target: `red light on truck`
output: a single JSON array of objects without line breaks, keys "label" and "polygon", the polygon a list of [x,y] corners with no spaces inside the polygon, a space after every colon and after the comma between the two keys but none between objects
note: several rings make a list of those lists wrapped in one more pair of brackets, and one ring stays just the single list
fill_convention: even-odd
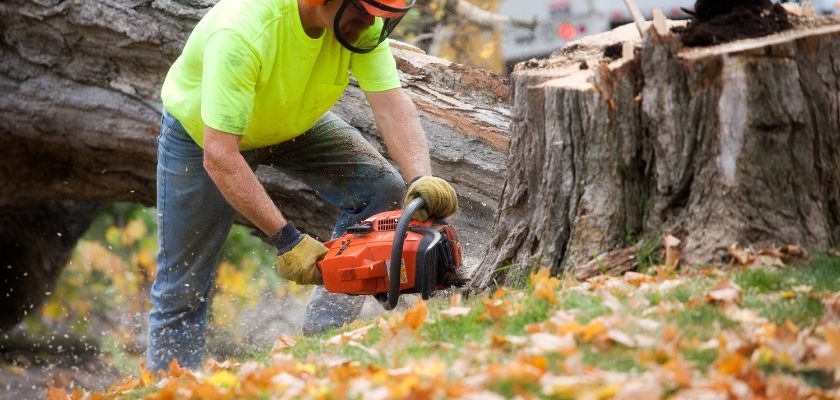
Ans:
[{"label": "red light on truck", "polygon": [[557,32],[558,36],[566,40],[570,40],[576,36],[578,32],[575,27],[568,23],[563,23],[558,26]]}]

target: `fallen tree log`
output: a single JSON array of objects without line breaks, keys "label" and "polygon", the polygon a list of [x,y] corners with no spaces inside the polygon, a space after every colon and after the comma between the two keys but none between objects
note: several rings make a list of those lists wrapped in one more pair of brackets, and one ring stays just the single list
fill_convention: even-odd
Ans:
[{"label": "fallen tree log", "polygon": [[472,289],[480,291],[494,284],[519,283],[539,266],[549,266],[554,275],[576,272],[594,257],[669,233],[680,239],[686,264],[721,261],[726,255],[725,246],[737,242],[743,246],[772,247],[792,242],[817,251],[836,244],[840,217],[840,40],[840,22],[825,18],[794,22],[794,29],[773,35],[703,48],[683,48],[678,38],[660,24],[649,29],[649,39],[642,42],[633,24],[567,45],[562,52],[549,59],[520,64],[512,75],[513,97],[511,145],[506,182],[496,218],[491,248],[473,278]]},{"label": "fallen tree log", "polygon": [[[10,296],[21,286],[46,293],[83,229],[78,229],[96,205],[122,200],[154,206],[156,145],[161,108],[158,96],[160,84],[195,23],[215,1],[128,0],[80,1],[36,1],[11,0],[0,3],[0,111],[0,211],[2,248],[19,250],[0,253],[0,293]],[[393,42],[401,80],[418,107],[424,128],[429,136],[434,172],[451,181],[459,194],[463,210],[454,219],[464,237],[467,257],[477,260],[486,247],[486,225],[493,215],[501,188],[509,138],[508,86],[505,81],[489,73],[424,55],[409,46]],[[258,177],[285,214],[304,230],[326,239],[339,211],[319,199],[311,189],[270,169],[259,168]],[[360,88],[351,85],[333,110],[362,131],[369,140],[381,147],[380,139]],[[14,318],[2,320],[1,329],[25,311],[20,307],[10,311]],[[28,307],[39,302],[34,296],[20,301]],[[44,273],[11,273],[36,269]]]}]

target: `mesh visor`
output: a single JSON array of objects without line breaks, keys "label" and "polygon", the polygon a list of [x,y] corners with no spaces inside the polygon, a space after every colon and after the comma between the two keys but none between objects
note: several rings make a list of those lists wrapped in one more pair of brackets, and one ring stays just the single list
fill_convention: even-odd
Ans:
[{"label": "mesh visor", "polygon": [[[347,49],[356,53],[367,53],[373,50],[387,38],[398,24],[407,11],[413,6],[415,0],[401,1],[379,2],[375,0],[343,0],[338,10],[334,21],[333,30],[338,41]],[[398,3],[399,7],[391,3]]]}]

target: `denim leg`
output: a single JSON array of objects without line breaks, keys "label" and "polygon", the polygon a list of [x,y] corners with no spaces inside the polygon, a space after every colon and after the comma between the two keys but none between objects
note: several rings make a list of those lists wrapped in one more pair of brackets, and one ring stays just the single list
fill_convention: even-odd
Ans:
[{"label": "denim leg", "polygon": [[[377,213],[399,208],[406,189],[404,182],[392,165],[367,142],[357,130],[329,111],[305,134],[293,140],[268,148],[262,163],[279,169],[286,174],[300,180],[313,188],[320,197],[343,210],[334,228],[333,239],[343,234],[347,226],[355,224]],[[303,330],[306,335],[320,332],[327,329],[341,326],[358,318],[366,297],[327,293],[322,286],[317,286],[310,296],[304,319]]]},{"label": "denim leg", "polygon": [[151,370],[167,369],[171,359],[177,359],[182,367],[199,368],[205,347],[205,334],[210,294],[221,249],[233,223],[235,211],[226,201],[203,168],[203,151],[193,141],[174,117],[165,112],[162,122],[161,134],[158,141],[157,192],[158,237],[157,272],[151,291],[152,308],[149,319],[149,336],[147,358],[147,367]]}]

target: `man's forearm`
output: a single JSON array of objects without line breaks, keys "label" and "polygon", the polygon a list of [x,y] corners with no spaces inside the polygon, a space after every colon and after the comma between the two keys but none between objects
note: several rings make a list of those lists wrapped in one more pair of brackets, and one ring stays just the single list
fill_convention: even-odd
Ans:
[{"label": "man's forearm", "polygon": [[416,108],[411,100],[400,88],[392,92],[374,93],[368,94],[368,100],[371,104],[377,124],[381,131],[389,154],[399,167],[404,179],[409,180],[417,176],[432,174],[427,141],[418,117]]},{"label": "man's forearm", "polygon": [[217,148],[207,146],[205,150],[204,163],[205,169],[224,197],[231,205],[235,209],[267,235],[273,235],[285,225],[286,221],[272,201],[245,160],[239,152],[221,151]]}]

